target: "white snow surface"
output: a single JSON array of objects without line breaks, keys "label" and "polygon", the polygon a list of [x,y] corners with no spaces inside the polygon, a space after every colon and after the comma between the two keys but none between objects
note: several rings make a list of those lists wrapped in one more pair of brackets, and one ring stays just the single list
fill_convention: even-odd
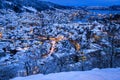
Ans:
[{"label": "white snow surface", "polygon": [[31,7],[22,6],[25,7],[23,8],[30,10],[34,12],[38,12],[37,11],[35,8]]},{"label": "white snow surface", "polygon": [[41,74],[29,76],[27,77],[18,77],[11,80],[120,80],[120,68],[112,68],[100,69],[96,68],[90,71],[77,71],[65,72],[57,73],[53,73],[46,75]]}]

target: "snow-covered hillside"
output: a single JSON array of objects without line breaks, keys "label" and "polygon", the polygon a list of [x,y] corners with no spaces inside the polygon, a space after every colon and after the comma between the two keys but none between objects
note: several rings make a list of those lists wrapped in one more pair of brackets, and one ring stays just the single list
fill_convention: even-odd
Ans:
[{"label": "snow-covered hillside", "polygon": [[110,68],[106,69],[96,69],[98,68],[94,69],[90,71],[77,71],[73,72],[75,71],[69,72],[64,72],[58,73],[54,73],[46,75],[41,74],[29,76],[27,77],[18,77],[10,80],[120,80],[120,68],[116,68],[115,70],[115,68],[109,69]]},{"label": "snow-covered hillside", "polygon": [[50,10],[58,9],[62,9],[73,8],[71,7],[65,6],[56,4],[49,2],[41,0],[0,0],[0,9],[10,9],[15,11],[16,12],[21,12],[25,11],[34,12],[30,10],[31,7],[33,11],[33,9],[39,10],[37,11],[52,9]]}]

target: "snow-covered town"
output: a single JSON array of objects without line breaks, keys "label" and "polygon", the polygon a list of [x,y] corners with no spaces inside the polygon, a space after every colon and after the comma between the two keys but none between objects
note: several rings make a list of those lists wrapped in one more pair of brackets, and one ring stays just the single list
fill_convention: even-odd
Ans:
[{"label": "snow-covered town", "polygon": [[[21,12],[15,12],[20,8],[16,7],[18,4],[11,8],[3,8],[6,6],[11,6],[15,5],[14,0],[0,0],[0,80],[7,80],[11,79],[20,80],[33,80],[32,78],[30,79],[25,78],[25,79],[20,78],[20,79],[14,78],[17,77],[23,77],[38,74],[41,76],[46,75],[51,75],[50,73],[66,72],[65,76],[66,75],[68,75],[70,70],[71,71],[75,71],[70,75],[74,74],[80,70],[79,75],[83,73],[84,74],[87,75],[87,71],[92,70],[90,73],[94,72],[94,68],[98,70],[102,69],[103,73],[101,71],[101,75],[105,72],[103,68],[112,68],[107,70],[112,72],[112,69],[116,71],[120,74],[120,68],[119,70],[120,64],[120,11],[117,11],[113,13],[101,13],[88,10],[88,7],[83,9],[84,8],[79,7],[79,8],[74,7],[70,8],[70,7],[65,9],[59,8],[56,7],[51,9],[52,6],[53,8],[53,4],[51,3],[41,2],[50,6],[51,6],[50,9],[42,10],[39,11],[36,7],[23,6],[19,9],[23,11]],[[119,80],[120,78],[118,76],[113,79],[107,78],[103,79],[101,78],[95,80]],[[85,79],[81,77],[73,79],[74,80],[81,80],[79,79],[86,80],[91,80],[95,79],[91,77],[90,79]],[[57,80],[56,78],[51,79],[47,78],[41,78],[37,80],[56,80]],[[59,79],[58,80],[70,80],[72,78],[63,78]],[[86,74],[83,72],[81,71],[86,71]],[[61,76],[65,74],[61,73]],[[56,76],[52,74],[53,77]],[[78,73],[75,74],[78,76]],[[56,75],[57,76],[60,74]]]}]

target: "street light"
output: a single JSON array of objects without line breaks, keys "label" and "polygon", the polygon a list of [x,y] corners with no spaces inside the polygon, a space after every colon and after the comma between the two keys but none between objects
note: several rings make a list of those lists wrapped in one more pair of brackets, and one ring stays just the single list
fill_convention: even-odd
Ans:
[{"label": "street light", "polygon": [[0,38],[2,38],[2,33],[0,31]]}]

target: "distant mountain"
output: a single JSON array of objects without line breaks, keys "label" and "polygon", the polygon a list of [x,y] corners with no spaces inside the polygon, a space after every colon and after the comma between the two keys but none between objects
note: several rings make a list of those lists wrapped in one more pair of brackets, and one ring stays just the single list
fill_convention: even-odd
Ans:
[{"label": "distant mountain", "polygon": [[120,10],[120,5],[113,5],[111,6],[93,6],[83,7],[86,8],[88,10]]},{"label": "distant mountain", "polygon": [[0,8],[3,9],[11,9],[15,11],[16,12],[21,12],[29,8],[26,7],[31,7],[39,11],[48,9],[52,9],[53,10],[57,8],[59,9],[63,9],[72,8],[72,7],[65,6],[56,4],[49,2],[38,0],[0,0]]},{"label": "distant mountain", "polygon": [[120,10],[120,5],[114,5],[109,7],[111,11],[112,10]]}]

